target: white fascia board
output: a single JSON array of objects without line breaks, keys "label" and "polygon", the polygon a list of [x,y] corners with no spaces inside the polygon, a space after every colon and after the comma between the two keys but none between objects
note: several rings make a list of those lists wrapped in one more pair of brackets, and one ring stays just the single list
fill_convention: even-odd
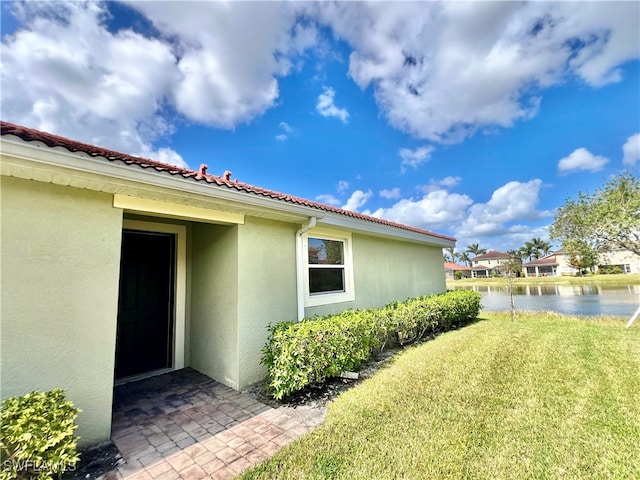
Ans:
[{"label": "white fascia board", "polygon": [[117,184],[118,180],[127,180],[145,185],[166,188],[182,194],[188,192],[234,203],[247,205],[258,208],[263,208],[305,217],[314,216],[320,219],[324,215],[323,211],[305,206],[292,204],[275,199],[216,185],[184,178],[178,175],[174,176],[167,172],[158,172],[151,167],[145,169],[136,165],[128,165],[95,158],[85,154],[74,153],[45,146],[36,146],[23,141],[17,137],[18,141],[8,140],[2,136],[2,155],[12,157],[19,160],[69,169],[79,175],[90,173],[110,178]]},{"label": "white fascia board", "polygon": [[174,176],[167,172],[158,172],[151,167],[145,169],[136,165],[128,165],[94,157],[80,152],[71,152],[62,148],[54,148],[33,142],[26,142],[16,136],[2,136],[0,142],[2,155],[19,161],[36,163],[44,166],[61,167],[71,171],[78,177],[89,174],[105,177],[117,185],[119,180],[126,180],[146,186],[166,188],[180,194],[191,193],[219,200],[227,201],[237,205],[246,205],[259,209],[265,209],[308,218],[315,217],[323,224],[366,234],[443,247],[455,247],[454,241],[407,230],[321,210],[309,206],[292,204],[284,201],[203,182],[198,182],[178,175]]},{"label": "white fascia board", "polygon": [[451,247],[455,247],[455,241],[435,236],[420,233],[391,226],[368,221],[362,219],[335,214],[331,212],[327,212],[324,217],[320,220],[319,225],[328,225],[353,231],[375,236],[380,236],[436,246],[446,248]]}]

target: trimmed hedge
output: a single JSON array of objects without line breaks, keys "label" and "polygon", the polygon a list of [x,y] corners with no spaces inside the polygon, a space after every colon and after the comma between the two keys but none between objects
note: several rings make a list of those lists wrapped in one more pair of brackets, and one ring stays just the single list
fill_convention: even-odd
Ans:
[{"label": "trimmed hedge", "polygon": [[377,310],[348,310],[336,315],[325,316],[299,322],[282,322],[270,327],[270,338],[263,350],[262,363],[268,367],[269,388],[275,398],[279,399],[310,384],[322,382],[327,378],[336,376],[345,371],[358,369],[361,363],[383,347],[388,337],[386,318]]},{"label": "trimmed hedge", "polygon": [[397,336],[398,343],[403,346],[419,340],[430,334],[450,330],[455,323],[464,324],[477,317],[481,307],[481,296],[478,292],[460,290],[462,291],[450,291],[444,294],[424,296],[411,299],[401,302],[394,302],[384,307],[391,324],[391,328]]},{"label": "trimmed hedge", "polygon": [[395,335],[399,344],[403,346],[419,340],[430,334],[448,330],[455,324],[463,324],[477,317],[481,307],[479,293],[471,291],[452,291],[442,294],[425,296],[409,299],[403,302],[393,302],[380,309],[348,310],[339,314],[304,320],[300,322],[282,322],[269,327],[270,337],[267,344],[262,350],[263,356],[261,361],[267,368],[268,389],[275,399],[280,399],[309,385],[323,382],[328,378],[338,376],[341,372],[357,370],[362,362],[372,357],[384,348],[388,340]]}]

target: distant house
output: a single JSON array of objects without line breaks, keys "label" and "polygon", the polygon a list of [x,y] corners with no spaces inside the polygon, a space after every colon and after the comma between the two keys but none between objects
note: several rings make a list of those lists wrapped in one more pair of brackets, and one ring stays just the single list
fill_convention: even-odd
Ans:
[{"label": "distant house", "polygon": [[503,264],[509,260],[509,255],[505,253],[497,251],[490,251],[486,253],[475,257],[471,261],[473,267],[484,265],[491,268],[495,268],[495,267]]},{"label": "distant house", "polygon": [[460,265],[453,263],[449,262],[445,262],[444,267],[445,275],[446,279],[455,279],[455,272],[459,271],[464,278],[471,278],[472,268],[464,265]]},{"label": "distant house", "polygon": [[[523,264],[523,269],[526,277],[573,275],[577,274],[579,270],[569,265],[569,254],[565,249],[561,249],[544,257]],[[627,250],[620,249],[600,254],[596,271],[603,271],[618,267],[622,273],[640,273],[640,256],[637,255]]]},{"label": "distant house", "polygon": [[502,267],[510,258],[508,254],[498,251],[490,251],[486,253],[475,257],[471,259],[472,267],[472,278],[487,277],[493,274],[501,274]]},{"label": "distant house", "polygon": [[567,250],[561,249],[546,256],[523,264],[523,270],[526,277],[554,276],[567,275],[575,275],[579,270],[569,265],[569,256]]},{"label": "distant house", "polygon": [[490,271],[489,267],[483,265],[480,265],[472,267],[472,278],[486,278],[490,276]]},{"label": "distant house", "polygon": [[619,268],[622,273],[640,273],[640,256],[628,250],[618,249],[599,255],[599,262],[597,270],[611,269],[616,267]]}]

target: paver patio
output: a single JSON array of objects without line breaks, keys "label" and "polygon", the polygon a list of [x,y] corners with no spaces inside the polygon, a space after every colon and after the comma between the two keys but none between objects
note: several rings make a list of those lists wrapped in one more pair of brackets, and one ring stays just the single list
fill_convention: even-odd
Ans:
[{"label": "paver patio", "polygon": [[105,480],[133,480],[172,479],[199,480],[204,478],[221,479],[233,478],[246,469],[267,458],[309,430],[307,426],[288,415],[188,368],[144,380],[119,386],[115,388],[112,427],[112,439],[125,460],[125,464],[101,477]]}]

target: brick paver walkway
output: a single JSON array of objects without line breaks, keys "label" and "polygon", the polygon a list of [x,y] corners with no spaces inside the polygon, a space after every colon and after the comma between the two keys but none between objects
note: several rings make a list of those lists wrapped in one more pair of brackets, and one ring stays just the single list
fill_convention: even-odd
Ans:
[{"label": "brick paver walkway", "polygon": [[103,476],[104,480],[126,479],[131,480],[166,480],[229,479],[272,455],[281,448],[308,431],[308,427],[287,415],[190,369],[183,370],[116,387],[112,428],[112,439],[127,462],[118,469]]}]

